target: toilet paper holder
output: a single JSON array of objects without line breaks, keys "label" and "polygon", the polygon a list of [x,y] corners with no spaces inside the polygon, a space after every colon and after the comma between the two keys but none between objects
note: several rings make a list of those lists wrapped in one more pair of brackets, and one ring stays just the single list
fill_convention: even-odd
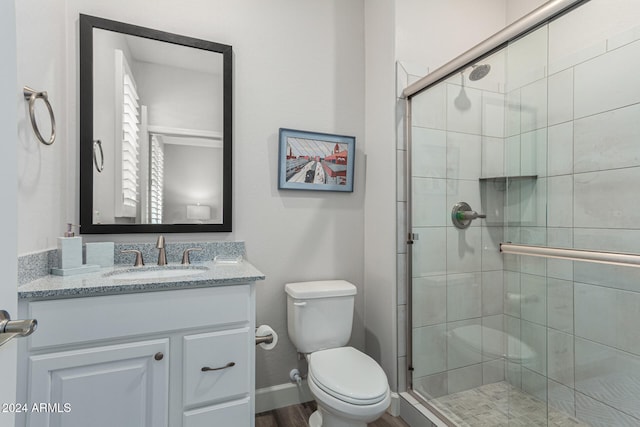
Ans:
[{"label": "toilet paper holder", "polygon": [[267,334],[269,335],[261,336],[256,336],[255,339],[255,344],[258,345],[263,343],[267,344],[271,344],[272,343],[274,338],[272,334]]},{"label": "toilet paper holder", "polygon": [[256,346],[260,346],[264,350],[272,350],[277,345],[278,341],[278,336],[277,332],[273,330],[270,326],[266,325],[259,325],[255,330],[255,340]]}]

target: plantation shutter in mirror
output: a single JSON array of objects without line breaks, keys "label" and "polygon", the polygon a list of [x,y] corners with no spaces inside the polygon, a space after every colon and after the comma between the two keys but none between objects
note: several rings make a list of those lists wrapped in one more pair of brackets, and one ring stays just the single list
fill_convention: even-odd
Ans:
[{"label": "plantation shutter in mirror", "polygon": [[[140,146],[139,137],[140,110],[138,101],[139,97],[137,93],[136,84],[125,56],[121,50],[116,50],[116,110],[120,109],[120,113],[115,116],[121,118],[118,134],[122,139],[116,142],[116,155],[120,157],[118,162],[120,173],[116,175],[116,188],[120,190],[116,192],[116,217],[136,217],[139,200],[139,152]],[[121,149],[117,148],[119,141]]]},{"label": "plantation shutter in mirror", "polygon": [[158,136],[152,134],[151,141],[151,165],[150,172],[151,176],[150,197],[150,214],[151,224],[162,224],[163,208],[163,193],[164,171],[164,145]]}]

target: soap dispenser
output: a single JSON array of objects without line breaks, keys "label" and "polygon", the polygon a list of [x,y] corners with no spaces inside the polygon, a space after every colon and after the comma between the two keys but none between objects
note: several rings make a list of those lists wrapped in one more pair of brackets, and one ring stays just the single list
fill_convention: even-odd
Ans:
[{"label": "soap dispenser", "polygon": [[58,237],[57,241],[59,268],[51,268],[51,273],[55,275],[68,275],[92,272],[97,270],[97,266],[93,265],[83,265],[82,240],[81,236],[75,236],[73,228],[78,226],[68,222],[67,228],[62,237]]},{"label": "soap dispenser", "polygon": [[82,238],[79,236],[75,236],[73,229],[74,225],[68,222],[67,228],[62,237],[58,237],[58,242],[59,268],[64,269],[78,268],[82,266]]}]

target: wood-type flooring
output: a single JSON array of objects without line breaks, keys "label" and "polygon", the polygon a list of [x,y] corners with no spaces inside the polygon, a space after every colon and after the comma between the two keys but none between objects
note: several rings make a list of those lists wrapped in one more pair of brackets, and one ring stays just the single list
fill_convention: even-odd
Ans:
[{"label": "wood-type flooring", "polygon": [[[255,427],[308,427],[307,422],[311,414],[316,410],[316,406],[315,402],[308,402],[302,404],[294,405],[265,412],[256,415],[255,423]],[[400,419],[385,413],[380,419],[368,424],[368,427],[410,427],[405,422]]]}]

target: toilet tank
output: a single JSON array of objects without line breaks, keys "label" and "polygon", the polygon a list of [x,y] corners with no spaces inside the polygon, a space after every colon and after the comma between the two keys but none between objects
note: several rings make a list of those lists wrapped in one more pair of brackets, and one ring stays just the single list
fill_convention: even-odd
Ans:
[{"label": "toilet tank", "polygon": [[351,335],[356,287],[352,284],[343,280],[301,282],[286,284],[287,302],[288,335],[300,353],[310,353],[324,349],[341,347],[347,344]]}]

